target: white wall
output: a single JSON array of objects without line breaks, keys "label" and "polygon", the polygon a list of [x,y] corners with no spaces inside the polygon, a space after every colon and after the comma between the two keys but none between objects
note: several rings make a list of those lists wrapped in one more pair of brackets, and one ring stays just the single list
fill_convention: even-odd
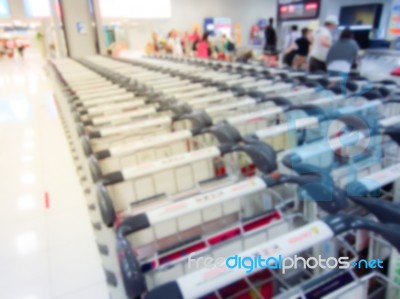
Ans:
[{"label": "white wall", "polygon": [[277,25],[277,1],[275,0],[225,0],[228,11],[234,22],[241,23],[243,45],[248,45],[250,38],[250,29],[258,20],[263,18],[267,19],[273,16],[275,28]]},{"label": "white wall", "polygon": [[248,43],[251,26],[261,18],[276,17],[276,0],[204,0],[200,1],[196,0],[171,0],[171,18],[163,20],[132,20],[130,25],[126,26],[125,30],[131,49],[142,51],[150,38],[152,31],[157,31],[165,35],[170,29],[174,28],[182,32],[186,31],[191,32],[196,23],[202,27],[204,18],[209,17],[230,17],[233,23],[241,23],[242,45]]}]

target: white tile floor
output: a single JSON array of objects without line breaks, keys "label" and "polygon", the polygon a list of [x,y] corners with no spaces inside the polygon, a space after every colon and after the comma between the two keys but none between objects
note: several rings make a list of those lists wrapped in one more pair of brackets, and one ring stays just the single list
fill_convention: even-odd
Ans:
[{"label": "white tile floor", "polygon": [[[37,59],[26,58],[25,61],[4,59],[0,61],[0,244],[0,299],[99,299],[108,298],[108,293],[83,194],[78,181],[56,110],[51,89],[43,68],[44,62]],[[49,196],[49,205],[46,209],[45,198],[46,191]]]}]

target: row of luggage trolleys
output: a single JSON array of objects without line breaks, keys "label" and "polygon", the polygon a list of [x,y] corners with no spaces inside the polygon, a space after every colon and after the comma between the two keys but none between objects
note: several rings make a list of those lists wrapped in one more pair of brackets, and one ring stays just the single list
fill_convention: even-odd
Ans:
[{"label": "row of luggage trolleys", "polygon": [[193,267],[187,257],[227,257],[237,254],[245,256],[280,254],[285,257],[296,254],[305,257],[344,254],[354,261],[366,254],[359,244],[367,237],[357,229],[370,229],[367,256],[379,256],[393,268],[397,261],[399,223],[395,216],[400,213],[396,203],[396,182],[399,178],[398,141],[399,109],[395,85],[390,82],[369,82],[361,79],[346,83],[344,88],[338,88],[337,78],[286,71],[284,77],[277,69],[238,70],[237,66],[215,68],[195,61],[179,61],[148,57],[129,61],[119,61],[100,56],[92,56],[76,61],[68,59],[50,61],[51,74],[54,80],[60,113],[87,199],[97,240],[112,298],[201,298],[290,298],[303,298],[321,289],[321,285],[347,279],[343,288],[335,292],[326,286],[325,291],[339,297],[346,292],[362,291],[365,295],[373,281],[374,291],[393,299],[399,294],[393,274],[376,272],[361,276],[353,268],[342,271],[322,271],[318,269],[302,269],[283,274],[279,270],[265,269],[247,275],[246,269]]}]

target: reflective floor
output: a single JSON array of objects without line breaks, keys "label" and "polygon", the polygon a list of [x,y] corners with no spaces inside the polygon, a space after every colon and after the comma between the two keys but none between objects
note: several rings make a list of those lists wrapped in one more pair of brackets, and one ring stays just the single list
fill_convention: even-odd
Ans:
[{"label": "reflective floor", "polygon": [[27,58],[11,60],[7,59],[0,60],[0,233],[0,299],[46,299],[50,298],[77,299],[97,299],[108,298],[106,285],[85,202],[56,110],[51,88],[45,76],[44,63],[38,59]]}]

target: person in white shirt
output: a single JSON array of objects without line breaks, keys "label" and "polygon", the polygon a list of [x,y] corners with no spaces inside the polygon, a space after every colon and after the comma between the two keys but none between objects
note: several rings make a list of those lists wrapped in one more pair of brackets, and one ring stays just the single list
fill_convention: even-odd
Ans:
[{"label": "person in white shirt", "polygon": [[323,26],[316,30],[313,38],[313,42],[310,53],[309,70],[310,72],[325,71],[327,70],[326,63],[327,56],[329,50],[332,45],[332,32],[336,27],[338,25],[338,21],[336,16],[328,16],[325,21]]},{"label": "person in white shirt", "polygon": [[174,55],[181,56],[183,55],[183,48],[181,40],[178,36],[176,30],[172,30],[169,34],[167,42],[167,50]]}]

